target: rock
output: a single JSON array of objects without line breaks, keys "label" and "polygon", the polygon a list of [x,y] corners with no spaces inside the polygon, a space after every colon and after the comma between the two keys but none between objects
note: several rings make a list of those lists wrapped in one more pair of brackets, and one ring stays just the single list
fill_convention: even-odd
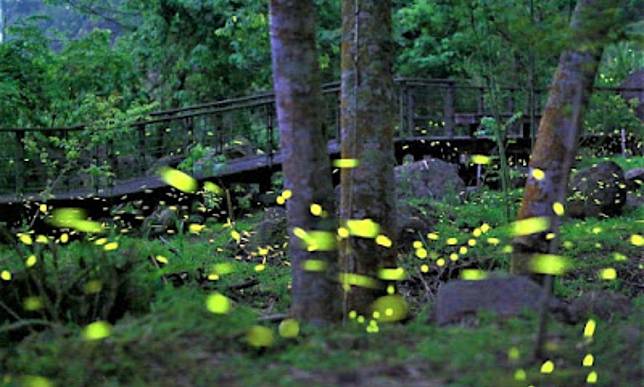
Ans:
[{"label": "rock", "polygon": [[585,320],[593,316],[598,317],[604,320],[608,320],[615,316],[623,316],[628,315],[631,309],[631,303],[627,296],[610,291],[605,291],[592,291],[584,294],[574,299],[568,308],[570,318],[572,322],[577,322]]},{"label": "rock", "polygon": [[[431,214],[431,209],[428,204],[421,205],[412,205],[404,201],[399,200],[397,204],[396,213],[397,241],[397,248],[402,251],[408,251],[411,247],[412,243],[420,238],[418,234],[424,235],[430,231],[436,222],[429,214]],[[338,215],[340,198],[340,185],[335,187],[334,193],[336,200],[336,216]]]},{"label": "rock", "polygon": [[238,136],[224,146],[223,152],[224,156],[228,159],[233,159],[246,157],[256,155],[257,151],[256,149],[248,139],[244,137]]},{"label": "rock", "polygon": [[409,163],[395,168],[395,177],[397,190],[399,199],[418,198],[429,198],[440,200],[449,196],[462,198],[463,194],[466,189],[463,180],[459,177],[457,165],[451,164],[438,159],[427,158],[417,162]]},{"label": "rock", "polygon": [[434,313],[435,321],[440,325],[458,322],[469,317],[474,316],[481,310],[492,312],[502,317],[509,317],[518,315],[524,310],[538,311],[542,290],[541,286],[526,277],[510,277],[508,278],[493,278],[477,281],[452,280],[439,288]]},{"label": "rock", "polygon": [[267,192],[259,193],[257,196],[257,200],[260,206],[264,207],[268,207],[274,205],[276,202],[276,200],[279,195],[277,192],[273,191],[269,191]]},{"label": "rock", "polygon": [[141,172],[140,167],[141,169],[141,159],[133,155],[128,154],[126,155],[122,155],[116,158],[116,172],[118,171],[117,175],[122,175],[124,171],[128,176],[132,176],[137,174]]},{"label": "rock", "polygon": [[527,182],[528,168],[524,167],[520,167],[511,171],[510,178],[510,184],[511,188],[524,188]]},{"label": "rock", "polygon": [[176,229],[180,219],[176,211],[174,211],[164,206],[159,206],[156,210],[143,221],[142,229],[144,234],[150,237],[165,235],[167,230],[172,229]]},{"label": "rock", "polygon": [[287,241],[287,228],[286,209],[279,207],[270,207],[265,209],[263,217],[259,224],[256,227],[253,234],[250,239],[249,244],[249,248],[252,250],[262,247],[280,245]]},{"label": "rock", "polygon": [[627,189],[635,191],[638,190],[644,186],[644,168],[635,168],[629,170],[624,173],[624,176],[626,180]]},{"label": "rock", "polygon": [[419,207],[404,203],[399,203],[397,210],[397,216],[398,242],[397,246],[399,250],[406,251],[410,250],[414,241],[420,239],[419,234],[423,236],[431,231],[436,222],[430,215],[432,209],[428,207]]},{"label": "rock", "polygon": [[627,211],[631,210],[635,210],[643,205],[644,205],[644,193],[640,192],[628,192],[627,194],[626,203],[624,209],[625,210]]},{"label": "rock", "polygon": [[568,215],[576,218],[595,217],[601,214],[610,216],[620,214],[626,202],[626,182],[623,171],[617,164],[611,161],[605,161],[591,167],[583,169],[577,173],[572,179],[570,186],[570,196],[568,202]]},{"label": "rock", "polygon": [[158,159],[154,160],[146,172],[146,176],[153,176],[157,175],[159,170],[163,167],[175,167],[181,162],[182,156],[165,156]]},{"label": "rock", "polygon": [[640,120],[644,120],[644,69],[641,69],[634,72],[627,77],[621,85],[620,87],[624,88],[635,89],[640,89],[638,90],[629,90],[621,92],[622,97],[628,101],[630,101],[633,99],[637,99],[638,103],[636,106],[636,115]]},{"label": "rock", "polygon": [[192,166],[192,173],[196,176],[205,176],[216,175],[217,173],[225,168],[225,158],[226,157],[214,150],[210,150],[207,154],[201,157],[194,162]]}]

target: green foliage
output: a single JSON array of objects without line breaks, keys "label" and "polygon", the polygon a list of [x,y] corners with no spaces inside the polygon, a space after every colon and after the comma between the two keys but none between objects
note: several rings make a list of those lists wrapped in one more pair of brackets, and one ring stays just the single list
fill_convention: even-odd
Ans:
[{"label": "green foliage", "polygon": [[[135,31],[123,39],[137,60],[137,71],[148,75],[148,88],[155,99],[163,100],[165,106],[178,106],[269,89],[272,82],[270,65],[271,61],[268,34],[268,6],[266,2],[258,0],[247,1],[242,4],[233,0],[162,0],[129,1],[125,8],[142,16],[142,22]],[[339,5],[336,1],[320,0],[318,43],[320,47],[320,56],[324,79],[335,80],[339,73]]]},{"label": "green foliage", "polygon": [[[3,307],[0,311],[0,320],[5,325],[5,329],[0,329],[0,337],[11,331],[6,327],[21,327],[24,322],[27,328],[29,321],[49,322],[53,324],[87,324],[98,319],[113,321],[121,317],[127,312],[145,312],[152,292],[149,276],[141,268],[142,261],[135,258],[133,249],[118,253],[104,251],[100,248],[86,243],[73,243],[68,247],[61,248],[51,241],[46,244],[38,244],[32,249],[22,246],[17,247],[15,251],[3,250],[0,266],[12,272],[12,282],[0,285],[0,297]],[[31,310],[26,304],[27,299],[37,300],[39,306]]]},{"label": "green foliage", "polygon": [[112,47],[110,43],[110,33],[106,30],[95,30],[81,39],[67,43],[60,52],[55,52],[50,49],[52,41],[47,37],[32,23],[11,28],[13,38],[0,46],[0,117],[4,127],[26,127],[41,126],[50,127],[83,124],[97,118],[86,114],[82,109],[88,98],[112,99],[120,109],[126,110],[140,101],[140,78],[134,71],[132,59],[129,52]]},{"label": "green foliage", "polygon": [[52,92],[50,88],[49,65],[52,59],[52,55],[48,47],[48,41],[36,27],[28,25],[23,27],[17,27],[13,29],[15,35],[14,39],[0,45],[0,120],[5,127],[46,124],[46,114],[47,108],[52,98]]},{"label": "green foliage", "polygon": [[531,22],[528,3],[519,4],[508,0],[491,2],[487,1],[457,1],[448,3],[437,1],[426,1],[417,0],[404,4],[396,13],[394,23],[398,43],[402,49],[397,59],[397,68],[402,75],[428,77],[466,77],[481,80],[488,72],[481,72],[481,67],[493,63],[496,74],[511,74],[509,81],[525,81],[521,76],[527,72],[530,49],[536,54],[541,76],[547,76],[555,63],[562,40],[560,32],[565,33],[567,25],[567,14],[563,12],[566,2],[561,0],[535,1],[536,12],[539,16],[539,22]]},{"label": "green foliage", "polygon": [[[105,184],[105,179],[113,175],[112,167],[110,161],[123,154],[136,154],[137,150],[136,145],[131,140],[134,129],[129,125],[146,117],[157,105],[151,104],[140,105],[135,103],[125,110],[118,106],[123,104],[122,98],[112,94],[106,98],[88,93],[73,112],[72,117],[91,123],[80,131],[70,132],[64,134],[41,132],[28,132],[23,140],[25,156],[38,164],[40,171],[47,181],[45,191],[50,191],[58,187],[64,178],[73,171],[87,174],[91,179],[90,185]],[[93,157],[99,149],[104,149],[104,157]],[[13,152],[13,148],[7,148],[4,152]],[[3,165],[0,170],[7,167]]]},{"label": "green foliage", "polygon": [[604,93],[596,93],[591,96],[591,105],[584,119],[585,128],[589,133],[606,134],[619,134],[621,129],[625,129],[627,134],[631,134],[640,139],[644,137],[644,124],[637,116],[635,110],[639,102],[635,99],[631,101],[627,102],[620,95]]}]

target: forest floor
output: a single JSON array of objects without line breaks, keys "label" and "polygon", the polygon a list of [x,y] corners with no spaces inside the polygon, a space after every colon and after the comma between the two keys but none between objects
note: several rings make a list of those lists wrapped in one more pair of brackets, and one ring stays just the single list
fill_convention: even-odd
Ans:
[{"label": "forest floor", "polygon": [[[641,274],[644,257],[641,247],[634,246],[631,236],[643,232],[644,207],[629,209],[619,217],[564,221],[561,229],[562,253],[571,260],[572,269],[555,279],[554,295],[569,303],[588,292],[617,293],[628,299],[630,312],[619,314],[620,305],[604,305],[608,313],[593,317],[597,326],[593,338],[583,338],[588,318],[573,323],[550,318],[545,352],[554,365],[552,373],[541,372],[543,361],[532,358],[538,319],[534,312],[506,320],[484,313],[457,325],[438,326],[430,319],[437,285],[458,276],[460,267],[477,267],[489,271],[508,272],[510,254],[502,194],[484,188],[463,202],[429,202],[437,223],[434,231],[439,239],[419,238],[431,255],[421,260],[412,252],[400,254],[400,264],[409,275],[397,287],[409,304],[410,317],[400,323],[379,323],[377,332],[368,332],[369,319],[349,318],[343,323],[323,329],[304,325],[295,339],[278,335],[278,323],[272,317],[288,312],[290,268],[285,252],[278,247],[262,253],[248,251],[243,245],[262,215],[252,214],[236,223],[242,243],[235,242],[227,225],[210,224],[197,235],[185,234],[154,241],[132,236],[112,236],[106,240],[74,241],[55,247],[58,265],[56,282],[61,285],[95,263],[104,279],[114,275],[120,295],[112,328],[102,340],[89,340],[85,326],[97,312],[79,311],[64,303],[47,307],[58,308],[59,322],[31,324],[27,319],[19,332],[0,331],[0,381],[5,385],[48,386],[124,385],[183,386],[300,386],[577,386],[586,385],[589,373],[596,372],[598,386],[637,386],[644,376],[641,320],[644,315]],[[459,247],[446,244],[446,238],[456,238],[462,243],[473,238],[478,242],[456,261],[447,260],[443,269],[436,265],[438,257],[447,257]],[[249,345],[248,332],[259,324],[272,332],[272,345],[260,348]],[[232,308],[225,314],[213,314],[206,305],[214,291],[232,299]],[[90,309],[105,306],[87,283],[84,287]],[[618,276],[612,280],[601,279],[598,273],[605,268],[615,268]],[[521,198],[521,190],[513,190],[510,197],[514,214]],[[475,238],[472,231],[486,223],[491,230]],[[208,278],[208,270],[218,263],[221,275]],[[582,364],[589,353],[595,358],[591,367]],[[116,239],[119,247],[107,252],[106,245]],[[5,256],[16,253],[5,248],[0,253]],[[634,164],[644,165],[641,157]],[[110,272],[108,266],[121,268]],[[487,243],[497,237],[499,243]]]}]

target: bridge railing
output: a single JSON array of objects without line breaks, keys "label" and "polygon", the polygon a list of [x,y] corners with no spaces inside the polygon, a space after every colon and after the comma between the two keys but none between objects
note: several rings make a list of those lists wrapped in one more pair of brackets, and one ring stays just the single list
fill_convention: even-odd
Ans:
[{"label": "bridge railing", "polygon": [[[92,134],[106,129],[98,126],[80,126],[65,128],[0,128],[0,163],[8,168],[0,168],[0,194],[18,194],[39,192],[48,187],[54,192],[80,190],[86,191],[110,187],[119,181],[152,174],[162,165],[175,165],[181,161],[196,174],[214,174],[226,159],[264,155],[270,159],[279,149],[279,131],[277,127],[273,92],[259,94],[152,113],[149,119],[133,123],[121,128],[111,128],[113,133],[108,140],[85,146],[80,146]],[[409,78],[396,79],[399,115],[396,130],[398,136],[449,137],[474,135],[482,117],[493,115],[486,88],[455,80],[432,80]],[[519,110],[526,116],[511,128],[510,135],[516,137],[529,137],[529,102],[525,89],[504,87],[497,92],[500,117],[506,119]],[[328,140],[338,139],[340,127],[340,86],[337,82],[323,85],[324,129]],[[62,138],[72,139],[78,142],[80,149],[73,164],[66,158],[66,154],[51,144]],[[537,89],[534,110],[540,112],[545,103],[546,92]],[[623,89],[598,89],[614,93]]]}]

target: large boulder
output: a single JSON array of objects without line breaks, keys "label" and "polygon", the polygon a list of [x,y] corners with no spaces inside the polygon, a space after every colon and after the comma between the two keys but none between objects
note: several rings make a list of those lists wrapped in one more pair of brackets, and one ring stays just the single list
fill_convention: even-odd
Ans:
[{"label": "large boulder", "polygon": [[620,166],[611,161],[605,161],[596,165],[581,170],[573,176],[570,187],[570,195],[568,203],[568,214],[575,218],[595,217],[601,214],[610,216],[620,214],[626,202],[626,182],[623,171]]},{"label": "large boulder", "polygon": [[278,246],[286,242],[288,237],[287,230],[287,225],[286,210],[281,207],[270,207],[265,209],[262,220],[257,225],[249,241],[249,248],[252,250],[262,247],[273,246]]},{"label": "large boulder", "polygon": [[427,158],[420,161],[399,166],[395,168],[395,175],[396,187],[399,199],[420,198],[428,198],[440,200],[450,196],[462,198],[466,189],[465,184],[458,174],[458,168],[457,166],[438,159]]},{"label": "large boulder", "polygon": [[542,287],[526,277],[510,277],[508,278],[493,278],[477,281],[453,280],[440,287],[437,294],[434,312],[434,320],[440,325],[458,322],[476,316],[479,312],[484,310],[495,314],[501,317],[510,317],[519,315],[524,310],[537,311],[542,294]]}]

